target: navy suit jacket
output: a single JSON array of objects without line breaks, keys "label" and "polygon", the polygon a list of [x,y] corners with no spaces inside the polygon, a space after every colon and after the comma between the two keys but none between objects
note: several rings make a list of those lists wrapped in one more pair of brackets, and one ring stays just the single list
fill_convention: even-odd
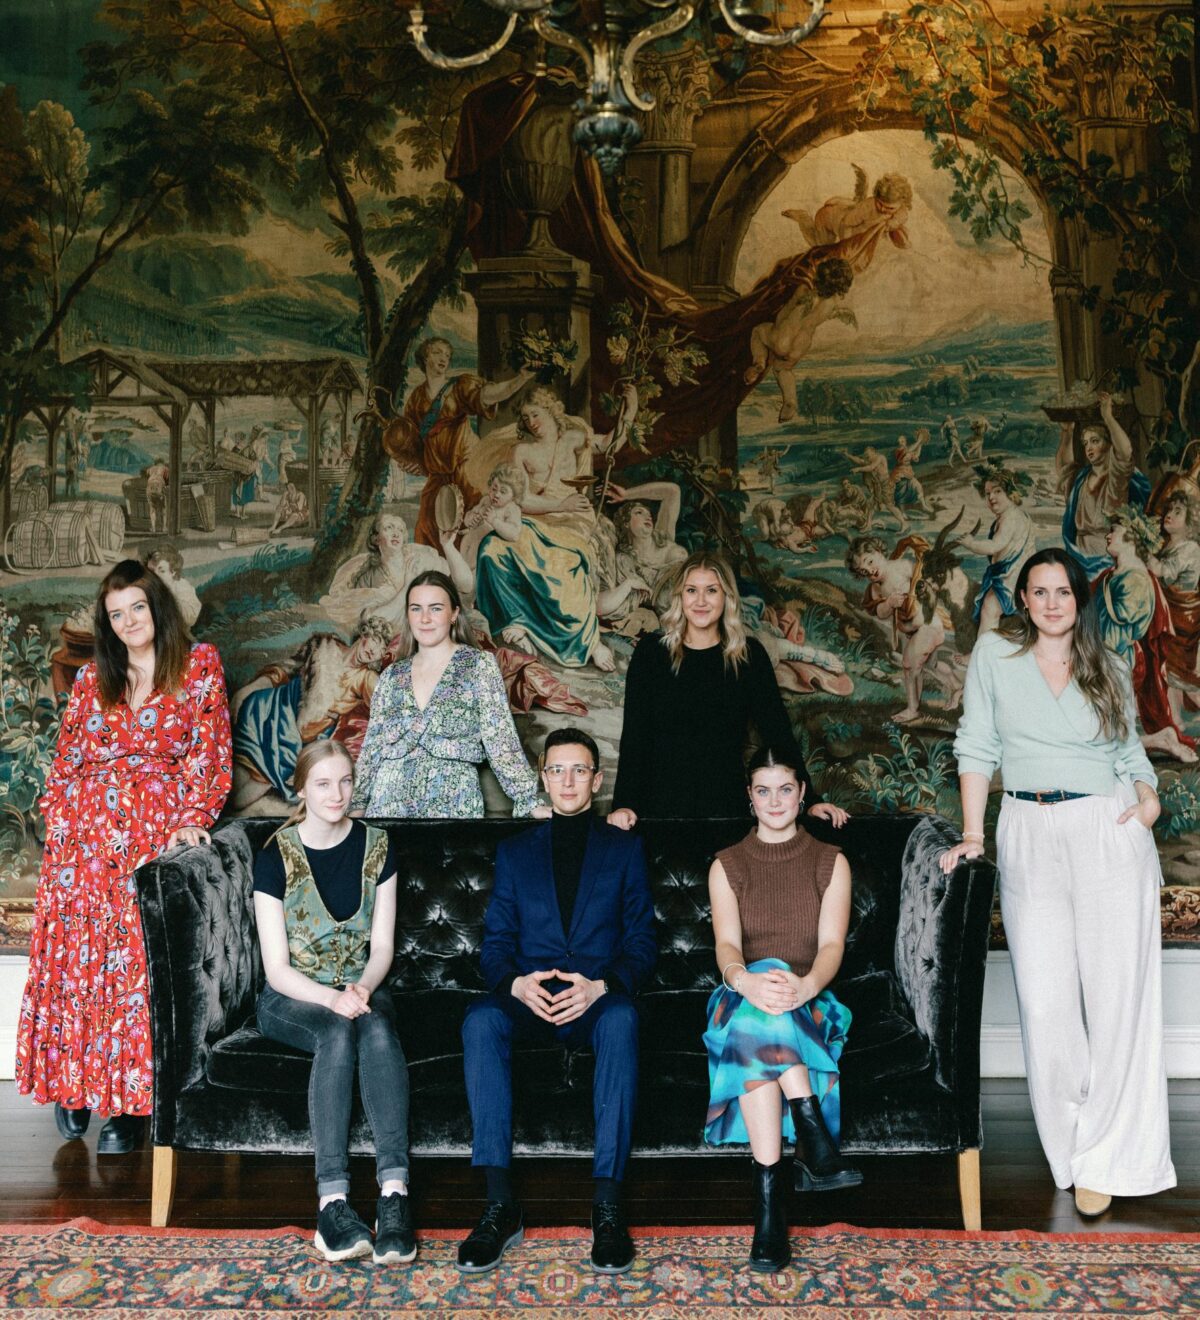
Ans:
[{"label": "navy suit jacket", "polygon": [[554,881],[550,821],[503,842],[497,849],[494,885],[485,918],[480,960],[485,981],[491,991],[508,986],[515,977],[537,970],[556,969],[619,982],[633,996],[651,975],[657,954],[653,912],[641,839],[593,817],[569,931],[564,929]]}]

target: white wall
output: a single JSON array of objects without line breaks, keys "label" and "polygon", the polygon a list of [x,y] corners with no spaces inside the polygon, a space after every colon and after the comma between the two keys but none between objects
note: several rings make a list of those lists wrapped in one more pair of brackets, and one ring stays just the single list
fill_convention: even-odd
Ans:
[{"label": "white wall", "polygon": [[[1168,1075],[1180,1078],[1200,1078],[1200,949],[1168,949],[1163,952],[1163,978],[1165,1041]],[[989,954],[985,986],[981,1048],[982,1075],[989,1077],[1015,1077],[1024,1075],[1016,1007],[1009,954],[994,951]],[[11,1079],[14,1075],[15,1037],[18,1008],[26,973],[26,958],[0,955],[0,1079]]]},{"label": "white wall", "polygon": [[28,960],[24,957],[9,955],[0,955],[0,1079],[9,1080],[15,1076],[15,1060],[16,1030],[20,999],[24,986]]},{"label": "white wall", "polygon": [[[1163,1006],[1165,1054],[1168,1076],[1174,1078],[1200,1078],[1200,949],[1176,948],[1163,951]],[[982,1023],[981,1052],[981,1072],[986,1077],[1007,1077],[1024,1076],[1019,1026],[1009,953],[993,951],[988,956]]]}]

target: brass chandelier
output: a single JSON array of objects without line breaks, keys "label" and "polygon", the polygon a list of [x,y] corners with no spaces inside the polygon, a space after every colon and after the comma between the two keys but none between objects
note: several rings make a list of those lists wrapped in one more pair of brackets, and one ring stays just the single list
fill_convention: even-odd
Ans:
[{"label": "brass chandelier", "polygon": [[485,0],[489,6],[508,16],[506,25],[494,43],[465,56],[447,56],[429,46],[424,10],[419,3],[410,9],[409,31],[420,54],[432,65],[442,70],[458,70],[486,63],[506,47],[524,15],[543,42],[569,50],[582,61],[589,82],[586,94],[576,103],[575,141],[611,175],[643,134],[634,111],[652,111],[655,99],[637,90],[634,60],[646,45],[683,30],[700,11],[709,24],[732,34],[735,43],[778,47],[798,44],[814,30],[825,14],[825,0],[808,0],[811,10],[801,25],[779,31],[766,31],[768,21],[751,0]]}]

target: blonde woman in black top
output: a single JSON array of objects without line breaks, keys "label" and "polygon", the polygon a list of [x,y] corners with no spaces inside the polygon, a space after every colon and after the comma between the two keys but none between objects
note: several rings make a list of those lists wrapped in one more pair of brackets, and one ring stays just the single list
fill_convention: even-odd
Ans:
[{"label": "blonde woman in black top", "polygon": [[[609,823],[630,829],[640,817],[720,818],[746,814],[744,762],[751,726],[755,727],[758,745],[771,744],[794,758],[810,815],[843,825],[848,813],[819,798],[797,747],[769,657],[743,623],[737,585],[728,563],[718,555],[703,550],[689,555],[676,570],[662,630],[640,640],[627,672],[618,774]],[[664,774],[663,766],[678,767]]]}]

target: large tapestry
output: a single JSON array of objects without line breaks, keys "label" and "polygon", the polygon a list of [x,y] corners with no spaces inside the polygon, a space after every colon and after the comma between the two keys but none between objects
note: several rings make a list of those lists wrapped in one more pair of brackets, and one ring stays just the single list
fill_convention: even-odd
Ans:
[{"label": "large tapestry", "polygon": [[[581,74],[571,61],[536,72],[527,51],[468,73],[439,74],[416,56],[389,0],[7,0],[0,64],[0,592],[0,944],[24,944],[42,843],[38,802],[69,684],[92,653],[91,604],[106,567],[131,555],[149,562],[224,662],[235,720],[234,814],[282,814],[300,747],[331,736],[360,747],[378,675],[393,657],[407,583],[428,567],[448,572],[464,595],[477,639],[497,656],[526,748],[567,722],[589,730],[615,769],[626,665],[638,638],[657,627],[672,569],[692,548],[719,547],[735,565],[749,627],[769,653],[809,767],[824,796],[852,811],[960,812],[952,744],[973,641],[1011,610],[1019,563],[1035,549],[1064,544],[1089,570],[1111,644],[1134,664],[1143,739],[1161,778],[1164,938],[1200,942],[1200,456],[1192,381],[1199,350],[1191,164],[1194,52],[1188,6],[1068,14],[1066,5],[921,4],[848,16],[795,49],[748,54],[708,28],[689,29],[644,54],[639,77],[658,100],[624,169],[606,178],[570,139]],[[438,10],[442,34],[497,26],[486,5],[469,0]],[[489,781],[489,810],[508,805]]]}]

